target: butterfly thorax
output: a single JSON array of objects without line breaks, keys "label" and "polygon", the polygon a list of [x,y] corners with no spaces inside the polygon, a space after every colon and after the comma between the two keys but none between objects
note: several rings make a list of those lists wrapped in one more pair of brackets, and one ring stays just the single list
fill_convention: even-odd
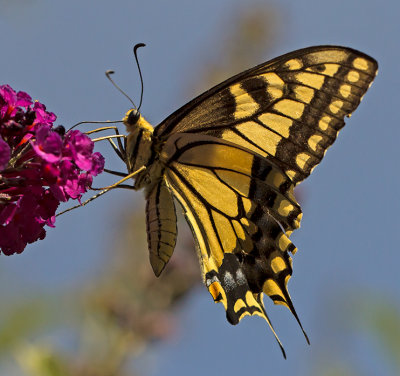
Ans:
[{"label": "butterfly thorax", "polygon": [[137,190],[145,188],[148,193],[151,189],[162,177],[162,166],[158,161],[157,154],[154,150],[153,145],[153,128],[150,123],[146,121],[144,117],[135,109],[131,109],[126,114],[123,120],[128,134],[126,144],[126,162],[129,174],[144,166],[146,169],[142,171],[134,177],[135,182],[134,187]]}]

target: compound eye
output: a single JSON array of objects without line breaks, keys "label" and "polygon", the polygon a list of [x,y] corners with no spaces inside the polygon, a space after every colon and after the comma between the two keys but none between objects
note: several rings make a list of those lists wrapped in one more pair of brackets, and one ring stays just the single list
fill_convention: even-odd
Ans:
[{"label": "compound eye", "polygon": [[135,125],[138,121],[140,117],[140,112],[135,109],[132,109],[129,114],[128,116],[127,123],[131,125]]}]

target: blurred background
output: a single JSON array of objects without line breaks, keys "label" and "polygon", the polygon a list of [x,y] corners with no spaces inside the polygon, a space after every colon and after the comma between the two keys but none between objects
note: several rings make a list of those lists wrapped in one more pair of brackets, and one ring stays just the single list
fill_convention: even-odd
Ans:
[{"label": "blurred background", "polygon": [[[159,280],[152,274],[147,255],[143,192],[115,190],[83,208],[57,218],[56,229],[49,229],[45,240],[29,245],[23,254],[0,258],[0,376],[82,376],[237,375],[257,373],[264,375],[400,375],[400,289],[397,262],[399,248],[398,233],[400,229],[398,119],[400,4],[393,0],[384,3],[372,0],[323,2],[315,0],[247,1],[218,0],[189,1],[83,0],[0,0],[0,31],[1,39],[0,82],[27,92],[59,117],[57,123],[69,126],[82,120],[119,120],[129,107],[129,102],[106,81],[104,70],[115,69],[114,79],[138,103],[140,94],[140,84],[131,46],[142,41],[148,46],[138,51],[144,78],[144,100],[141,112],[154,125],[201,92],[240,71],[295,49],[320,44],[338,44],[361,50],[378,60],[380,71],[375,82],[323,161],[297,191],[304,213],[301,229],[292,236],[299,251],[294,257],[294,273],[289,285],[294,304],[311,341],[308,347],[290,311],[266,300],[267,310],[285,347],[288,359],[284,360],[265,322],[258,318],[246,318],[236,327],[227,323],[222,305],[216,305],[202,283],[191,234],[185,222],[180,217],[178,246],[171,261]],[[95,147],[106,156],[109,169],[125,169],[105,143]],[[111,184],[115,178],[106,175],[95,180],[96,187]]]}]

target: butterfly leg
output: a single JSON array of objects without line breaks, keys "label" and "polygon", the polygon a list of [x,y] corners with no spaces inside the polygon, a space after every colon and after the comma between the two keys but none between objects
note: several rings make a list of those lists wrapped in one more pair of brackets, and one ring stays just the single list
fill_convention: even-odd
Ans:
[{"label": "butterfly leg", "polygon": [[139,173],[146,169],[146,167],[142,166],[141,168],[127,175],[122,179],[115,183],[109,186],[101,188],[90,188],[93,190],[100,190],[100,192],[82,203],[78,205],[76,205],[61,212],[56,215],[57,216],[58,216],[74,209],[85,206],[86,205],[90,202],[106,193],[115,188],[131,189],[135,189],[132,185],[122,184],[122,183],[138,174]]},{"label": "butterfly leg", "polygon": [[[107,130],[112,130],[116,133],[114,135],[110,135],[93,139],[91,141],[96,142],[104,140],[108,140],[110,144],[115,152],[124,163],[126,163],[126,135],[121,135],[119,132],[118,128],[115,126],[110,126],[106,127],[102,127],[86,132],[87,135]],[[112,141],[114,137],[117,141],[118,146]],[[123,145],[120,138],[124,139],[124,143]]]}]

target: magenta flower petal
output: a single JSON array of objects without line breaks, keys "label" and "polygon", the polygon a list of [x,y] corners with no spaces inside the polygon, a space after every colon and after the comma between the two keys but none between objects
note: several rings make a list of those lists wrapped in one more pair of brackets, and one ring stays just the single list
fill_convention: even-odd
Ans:
[{"label": "magenta flower petal", "polygon": [[0,247],[2,251],[5,255],[11,255],[15,253],[21,253],[26,246],[26,242],[24,242],[21,236],[19,229],[16,224],[10,223],[8,226],[0,227]]},{"label": "magenta flower petal", "polygon": [[38,156],[39,156],[44,160],[51,163],[58,162],[61,157],[62,145],[63,143],[61,137],[58,133],[53,131],[47,126],[43,126],[36,131],[36,140],[31,143],[33,148]]},{"label": "magenta flower petal", "polygon": [[86,191],[89,186],[90,187],[91,187],[93,179],[92,177],[93,176],[88,173],[83,173],[79,175],[78,182],[79,187],[80,185],[81,193],[87,192]]},{"label": "magenta flower petal", "polygon": [[64,186],[64,191],[66,195],[70,198],[75,199],[79,198],[81,195],[80,188],[78,184],[78,179],[71,179],[67,181]]},{"label": "magenta flower petal", "polygon": [[77,166],[81,169],[87,171],[91,169],[92,165],[92,155],[94,144],[92,140],[86,135],[76,130],[67,133],[65,140],[65,147],[69,152],[73,158]]},{"label": "magenta flower petal", "polygon": [[59,202],[50,191],[45,191],[41,198],[39,207],[36,213],[36,220],[41,224],[45,224],[50,227],[54,227],[55,220],[55,216],[54,214],[59,206]]},{"label": "magenta flower petal", "polygon": [[58,165],[56,164],[48,163],[42,165],[42,175],[43,179],[49,184],[47,185],[56,184],[60,176],[60,170]]},{"label": "magenta flower petal", "polygon": [[11,116],[15,115],[17,112],[19,107],[29,107],[32,103],[31,97],[25,92],[20,92],[16,93],[9,85],[0,85],[0,116],[3,117],[6,115]]},{"label": "magenta flower petal", "polygon": [[1,136],[0,137],[0,171],[1,171],[6,168],[10,159],[11,151],[11,150],[8,144],[3,140]]},{"label": "magenta flower petal", "polygon": [[12,220],[18,208],[18,205],[14,203],[10,203],[6,205],[2,205],[2,209],[0,211],[0,226],[3,225],[8,225]]},{"label": "magenta flower petal", "polygon": [[64,187],[66,194],[73,199],[80,199],[80,198],[84,192],[85,193],[87,189],[91,184],[92,183],[92,179],[91,175],[83,174],[80,175],[72,178],[67,181]]},{"label": "magenta flower petal", "polygon": [[3,85],[1,86],[0,87],[0,93],[1,101],[4,103],[14,105],[16,102],[16,92],[8,85]]},{"label": "magenta flower petal", "polygon": [[31,105],[32,103],[32,99],[27,93],[20,91],[17,93],[17,97],[16,106],[25,107],[27,107]]},{"label": "magenta flower petal", "polygon": [[66,133],[63,126],[52,128],[57,116],[47,111],[45,106],[37,101],[33,103],[31,97],[23,92],[15,92],[9,85],[0,85],[0,251],[7,255],[21,253],[28,244],[44,238],[47,234],[44,226],[55,227],[55,214],[60,202],[75,199],[80,200],[82,196],[91,186],[93,177],[104,169],[104,158],[98,153],[93,153],[94,144],[89,137],[76,130]]},{"label": "magenta flower petal", "polygon": [[64,186],[60,186],[59,184],[53,184],[51,185],[50,186],[50,191],[59,202],[65,202],[69,199],[68,198],[65,192]]},{"label": "magenta flower petal", "polygon": [[103,172],[105,163],[105,159],[104,158],[99,152],[95,152],[92,156],[92,166],[90,170],[89,171],[93,176],[97,176],[99,173]]},{"label": "magenta flower petal", "polygon": [[35,124],[46,125],[52,125],[56,118],[55,114],[50,112],[47,112],[46,109],[45,105],[42,104],[38,102],[35,102],[33,108],[36,114]]}]

